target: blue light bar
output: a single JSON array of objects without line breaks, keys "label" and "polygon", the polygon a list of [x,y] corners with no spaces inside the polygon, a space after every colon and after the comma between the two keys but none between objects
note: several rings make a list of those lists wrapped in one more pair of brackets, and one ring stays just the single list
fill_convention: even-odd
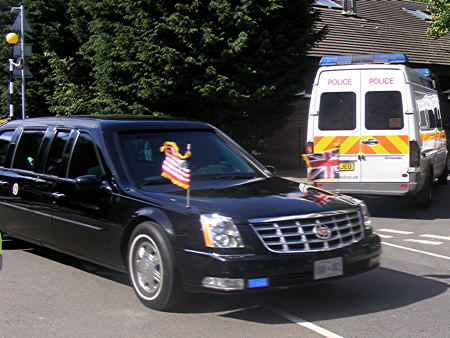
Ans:
[{"label": "blue light bar", "polygon": [[382,53],[378,54],[368,54],[350,55],[346,55],[326,56],[322,57],[319,64],[321,66],[341,65],[360,64],[399,63],[405,63],[409,61],[405,53]]},{"label": "blue light bar", "polygon": [[432,73],[431,73],[430,69],[426,68],[414,68],[413,70],[425,76],[431,76]]}]

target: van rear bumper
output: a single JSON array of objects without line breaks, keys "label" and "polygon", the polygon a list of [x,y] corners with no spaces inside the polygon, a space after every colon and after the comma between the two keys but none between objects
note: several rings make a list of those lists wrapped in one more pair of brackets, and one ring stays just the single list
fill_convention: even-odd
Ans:
[{"label": "van rear bumper", "polygon": [[415,182],[319,182],[315,184],[326,190],[339,193],[350,194],[358,194],[381,195],[403,196],[416,194],[418,192],[419,184]]}]

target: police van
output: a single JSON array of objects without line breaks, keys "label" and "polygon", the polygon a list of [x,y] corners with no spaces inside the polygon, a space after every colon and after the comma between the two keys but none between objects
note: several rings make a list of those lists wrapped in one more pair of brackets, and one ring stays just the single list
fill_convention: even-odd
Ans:
[{"label": "police van", "polygon": [[436,178],[442,185],[447,183],[447,153],[446,136],[442,122],[438,93],[427,69],[414,70],[401,63],[409,62],[404,53],[389,53],[385,54],[327,56],[322,58],[313,85],[307,131],[307,153],[323,153],[334,148],[339,147],[339,180],[320,180],[316,185],[332,191],[354,194],[413,196],[415,201],[424,206],[430,206],[432,195],[432,186]]}]

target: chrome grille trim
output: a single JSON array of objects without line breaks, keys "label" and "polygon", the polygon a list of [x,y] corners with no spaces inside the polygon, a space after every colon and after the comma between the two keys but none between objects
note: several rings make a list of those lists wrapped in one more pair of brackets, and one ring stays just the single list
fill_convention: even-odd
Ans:
[{"label": "chrome grille trim", "polygon": [[[250,219],[249,222],[252,227],[261,241],[268,250],[277,253],[287,253],[314,252],[334,249],[343,247],[359,241],[364,235],[364,228],[361,215],[359,211],[355,209],[346,209],[337,211],[271,218],[266,218]],[[315,235],[314,228],[318,226],[326,226],[331,232],[331,237],[327,239],[321,239]]]}]

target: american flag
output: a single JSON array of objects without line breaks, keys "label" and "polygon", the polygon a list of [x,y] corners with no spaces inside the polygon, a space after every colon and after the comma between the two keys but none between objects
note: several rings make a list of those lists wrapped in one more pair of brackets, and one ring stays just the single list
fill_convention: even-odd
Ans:
[{"label": "american flag", "polygon": [[339,148],[330,150],[317,154],[303,154],[303,157],[307,165],[308,169],[308,179],[312,181],[325,180],[335,179],[339,179]]},{"label": "american flag", "polygon": [[184,155],[179,154],[179,149],[176,143],[172,142],[164,142],[163,146],[160,149],[161,152],[165,152],[165,158],[162,164],[162,176],[170,180],[174,184],[185,189],[189,189],[190,185],[190,173],[189,158],[191,155],[188,144],[188,149]]}]

